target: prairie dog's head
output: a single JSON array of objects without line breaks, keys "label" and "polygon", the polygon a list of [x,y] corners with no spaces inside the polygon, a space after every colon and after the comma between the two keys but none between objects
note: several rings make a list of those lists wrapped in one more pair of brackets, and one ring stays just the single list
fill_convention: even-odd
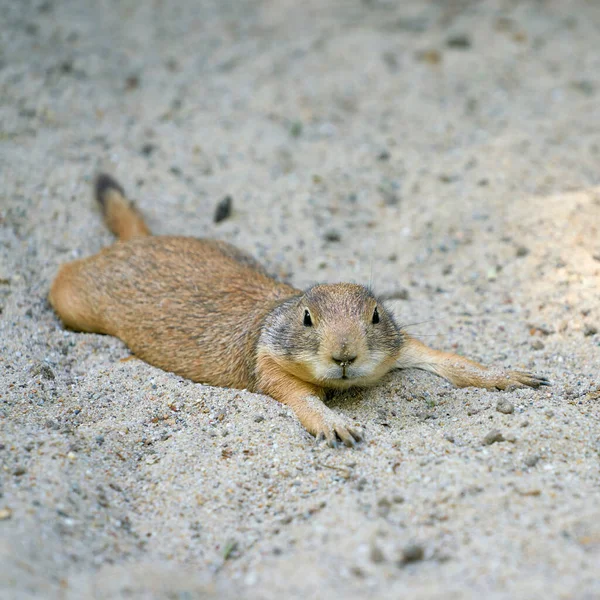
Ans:
[{"label": "prairie dog's head", "polygon": [[365,386],[373,384],[389,371],[396,359],[402,340],[402,334],[390,314],[371,292],[363,286],[352,284],[331,284],[327,285],[317,285],[307,290],[302,296],[291,299],[274,311],[266,323],[261,340],[286,370],[302,379],[325,387],[345,389],[354,386]]}]

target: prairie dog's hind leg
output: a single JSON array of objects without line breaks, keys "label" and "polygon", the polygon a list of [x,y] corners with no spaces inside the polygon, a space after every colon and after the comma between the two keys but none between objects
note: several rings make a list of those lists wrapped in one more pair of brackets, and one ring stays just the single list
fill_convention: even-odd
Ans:
[{"label": "prairie dog's hind leg", "polygon": [[466,387],[470,386],[488,389],[498,389],[503,390],[513,386],[521,387],[526,386],[536,388],[551,384],[546,378],[527,372],[485,366],[456,354],[434,350],[416,339],[405,334],[405,341],[396,364],[396,369],[415,368],[434,373],[449,381],[458,387]]},{"label": "prairie dog's hind leg", "polygon": [[62,266],[53,282],[49,293],[48,300],[60,318],[68,328],[78,331],[97,333],[106,333],[94,308],[87,298],[85,286],[85,278],[80,273],[82,264],[87,258],[68,263]]}]

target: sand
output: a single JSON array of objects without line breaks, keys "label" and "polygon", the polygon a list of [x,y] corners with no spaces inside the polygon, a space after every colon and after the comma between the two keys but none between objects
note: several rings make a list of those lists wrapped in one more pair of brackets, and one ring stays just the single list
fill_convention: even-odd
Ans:
[{"label": "sand", "polygon": [[[599,414],[600,128],[600,5],[584,1],[371,1],[139,2],[132,0],[3,0],[0,53],[0,596],[13,599],[162,598],[596,598],[600,596]],[[534,371],[552,380],[552,388],[497,392],[457,388],[429,374],[411,371],[391,373],[378,388],[337,395],[330,404],[366,427],[367,441],[356,450],[316,445],[287,408],[266,396],[194,384],[133,359],[118,339],[65,331],[45,300],[59,264],[94,253],[112,241],[91,198],[91,182],[99,169],[113,173],[138,202],[154,232],[218,237],[248,250],[281,277],[301,287],[318,281],[370,283],[410,331],[437,348],[455,351],[488,364]],[[214,208],[228,194],[234,202],[231,217],[214,224]]]}]

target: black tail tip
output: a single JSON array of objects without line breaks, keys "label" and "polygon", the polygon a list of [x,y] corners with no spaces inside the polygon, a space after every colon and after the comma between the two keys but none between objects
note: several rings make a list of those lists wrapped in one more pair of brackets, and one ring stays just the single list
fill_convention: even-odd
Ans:
[{"label": "black tail tip", "polygon": [[111,189],[116,191],[124,197],[125,197],[125,193],[122,187],[115,179],[108,175],[101,172],[96,178],[95,183],[95,193],[96,199],[101,206],[104,207],[106,194]]}]

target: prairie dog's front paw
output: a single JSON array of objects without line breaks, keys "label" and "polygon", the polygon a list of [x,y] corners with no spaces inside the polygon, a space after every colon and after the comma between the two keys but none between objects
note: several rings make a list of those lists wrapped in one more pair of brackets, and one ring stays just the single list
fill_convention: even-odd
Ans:
[{"label": "prairie dog's front paw", "polygon": [[539,376],[533,373],[521,371],[510,371],[507,373],[510,382],[509,385],[525,386],[535,388],[543,386],[550,386],[551,384],[547,378]]},{"label": "prairie dog's front paw", "polygon": [[509,371],[502,369],[495,369],[491,368],[484,372],[482,379],[483,385],[477,385],[477,387],[485,387],[489,389],[506,390],[513,388],[530,387],[537,388],[543,385],[550,385],[550,382],[544,377],[523,371]]},{"label": "prairie dog's front paw", "polygon": [[338,445],[338,439],[342,441],[346,446],[354,446],[363,439],[363,435],[362,428],[356,426],[350,419],[327,408],[327,413],[321,416],[316,433],[317,441],[325,440],[329,446],[334,447]]},{"label": "prairie dog's front paw", "polygon": [[329,446],[334,447],[338,445],[338,439],[347,446],[354,446],[363,439],[363,435],[362,428],[356,426],[351,420],[344,416],[335,412],[329,408],[318,398],[307,397],[303,400],[302,407],[295,407],[295,411],[303,426],[320,441],[325,440]]}]

